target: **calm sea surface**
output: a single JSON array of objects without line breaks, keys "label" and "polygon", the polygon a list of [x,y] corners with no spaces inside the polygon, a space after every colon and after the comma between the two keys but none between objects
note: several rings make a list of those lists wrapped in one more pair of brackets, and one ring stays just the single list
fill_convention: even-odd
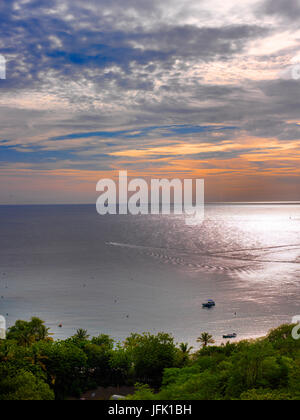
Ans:
[{"label": "calm sea surface", "polygon": [[[263,335],[271,328],[290,321],[294,315],[300,315],[299,289],[300,275],[300,205],[261,204],[257,205],[207,205],[205,222],[201,226],[187,227],[183,218],[176,216],[99,216],[94,206],[0,206],[0,314],[6,316],[9,326],[17,320],[38,316],[45,320],[56,338],[64,338],[75,333],[77,328],[86,328],[92,336],[105,332],[120,341],[133,332],[155,332],[164,331],[172,333],[178,341],[187,341],[193,344],[201,332],[209,331],[219,343],[224,333],[236,332],[239,339]],[[216,300],[216,307],[211,310],[202,309],[202,303],[209,298]],[[63,328],[57,327],[62,322]]]}]

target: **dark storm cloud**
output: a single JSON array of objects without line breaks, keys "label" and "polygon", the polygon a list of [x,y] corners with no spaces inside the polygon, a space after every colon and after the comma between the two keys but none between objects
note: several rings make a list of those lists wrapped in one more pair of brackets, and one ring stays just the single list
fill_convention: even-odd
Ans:
[{"label": "dark storm cloud", "polygon": [[259,12],[272,16],[276,16],[280,18],[286,18],[292,21],[298,20],[300,16],[300,0],[267,0],[259,7]]}]

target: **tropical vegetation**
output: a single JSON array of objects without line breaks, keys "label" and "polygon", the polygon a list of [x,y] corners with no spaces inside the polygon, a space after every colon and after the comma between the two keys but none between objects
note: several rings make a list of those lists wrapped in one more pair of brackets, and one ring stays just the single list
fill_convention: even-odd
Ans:
[{"label": "tropical vegetation", "polygon": [[122,343],[117,343],[106,334],[91,338],[85,330],[79,329],[75,335],[65,340],[55,341],[51,336],[44,322],[35,317],[28,321],[19,321],[8,331],[6,340],[0,340],[0,400],[61,400],[73,397],[78,398],[86,391],[101,386],[135,386],[136,392],[127,398],[134,400],[300,400],[300,341],[294,340],[291,333],[293,326],[285,325],[271,331],[266,337],[256,340],[241,341],[237,343],[226,343],[217,347],[210,333],[202,333],[199,338],[201,349],[194,349],[187,343],[176,344],[173,337],[167,333],[149,334],[132,334]]}]

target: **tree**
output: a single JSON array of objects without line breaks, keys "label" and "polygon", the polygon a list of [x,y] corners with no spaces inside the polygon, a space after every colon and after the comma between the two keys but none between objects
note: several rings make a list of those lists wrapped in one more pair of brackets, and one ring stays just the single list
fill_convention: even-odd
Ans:
[{"label": "tree", "polygon": [[147,385],[145,386],[138,385],[135,394],[129,397],[130,400],[162,400],[166,401],[187,400],[209,400],[220,399],[222,398],[221,394],[220,379],[219,375],[208,371],[200,373],[193,369],[189,368],[182,368],[180,369],[166,369],[164,375],[163,386],[159,393],[154,393]]},{"label": "tree", "polygon": [[70,397],[78,397],[86,390],[93,389],[99,385],[108,386],[141,384],[132,399],[183,400],[220,400],[224,399],[267,400],[285,399],[300,400],[300,342],[293,339],[291,335],[291,326],[284,325],[270,332],[268,336],[257,340],[246,340],[221,346],[208,346],[215,342],[210,334],[204,332],[197,340],[204,347],[190,356],[191,348],[186,342],[175,346],[172,335],[161,333],[154,335],[149,333],[133,334],[123,343],[115,344],[109,336],[103,334],[90,340],[86,330],[78,330],[76,335],[68,339],[54,342],[50,337],[43,321],[33,317],[30,322],[19,321],[9,330],[8,339],[0,341],[0,400],[42,400],[53,399],[54,394],[58,400]]},{"label": "tree", "polygon": [[160,386],[164,369],[176,366],[177,362],[178,349],[175,346],[173,337],[165,333],[158,333],[156,336],[149,333],[145,333],[141,335],[137,334],[132,334],[125,342],[125,347],[129,353],[135,370],[136,380],[141,383],[148,383],[155,387]]},{"label": "tree", "polygon": [[300,341],[294,339],[292,335],[292,331],[295,325],[286,325],[286,324],[270,331],[266,339],[267,341],[271,343],[274,348],[279,350],[281,354],[287,354],[290,356],[299,352],[300,348]]},{"label": "tree", "polygon": [[132,359],[132,355],[129,349],[125,348],[118,344],[114,351],[110,351],[110,356],[109,365],[111,369],[112,375],[111,380],[113,385],[117,385],[117,386],[128,383],[129,380],[134,377],[134,371],[133,373],[134,368]]},{"label": "tree", "polygon": [[86,341],[88,340],[90,336],[88,335],[88,331],[84,329],[78,329],[75,336],[73,337],[76,341],[76,339],[80,341]]},{"label": "tree", "polygon": [[31,331],[35,338],[35,340],[36,342],[41,341],[43,341],[49,338],[49,328],[46,327],[44,321],[43,321],[36,317],[32,317],[30,322],[29,325],[29,327]]},{"label": "tree", "polygon": [[214,344],[216,342],[213,339],[212,335],[211,335],[208,333],[205,332],[201,334],[201,335],[197,340],[197,342],[202,344],[203,347],[207,347],[209,343],[210,344]]},{"label": "tree", "polygon": [[6,378],[0,380],[0,400],[54,400],[54,394],[48,385],[42,380],[36,377],[32,373],[25,371],[20,371],[16,376],[12,377],[7,376]]},{"label": "tree", "polygon": [[8,331],[7,338],[7,340],[12,340],[16,341],[19,346],[25,346],[23,347],[30,346],[34,341],[34,336],[31,331],[29,327],[29,323],[25,321],[20,321],[20,320],[15,323],[15,326],[11,327]]},{"label": "tree", "polygon": [[15,323],[15,326],[11,327],[8,331],[7,340],[12,340],[16,341],[18,345],[28,347],[36,342],[47,340],[49,339],[49,329],[44,325],[44,321],[40,320],[39,318],[33,317],[30,322],[19,320]]},{"label": "tree", "polygon": [[87,376],[89,384],[94,383],[93,387],[100,386],[106,386],[111,385],[112,370],[110,366],[110,360],[111,352],[110,348],[103,346],[99,346],[88,341],[82,349],[87,357]]},{"label": "tree", "polygon": [[247,391],[261,387],[266,388],[271,388],[274,383],[280,384],[280,380],[284,380],[286,373],[282,365],[276,357],[275,351],[270,343],[257,341],[252,343],[247,342],[241,343],[239,350],[232,357],[232,368],[227,386],[226,393],[229,398],[239,398],[241,394]]},{"label": "tree", "polygon": [[267,336],[268,341],[272,343],[279,343],[289,339],[292,339],[292,330],[294,326],[295,325],[284,324],[279,327],[271,330],[270,330]]},{"label": "tree", "polygon": [[102,334],[97,337],[93,337],[91,341],[91,343],[96,345],[99,346],[104,347],[111,350],[114,348],[114,340],[108,335]]},{"label": "tree", "polygon": [[148,386],[150,385],[136,383],[135,387],[136,391],[135,392],[133,395],[130,395],[125,399],[130,400],[144,401],[149,400],[157,400],[157,394],[155,394],[153,390]]},{"label": "tree", "polygon": [[241,395],[241,400],[252,400],[250,401],[259,400],[267,400],[272,401],[287,400],[291,400],[292,398],[291,394],[287,392],[277,390],[263,389],[254,389],[246,392]]},{"label": "tree", "polygon": [[191,345],[190,347],[188,343],[180,343],[179,346],[179,354],[178,354],[180,362],[180,366],[185,366],[190,359],[190,353],[193,348]]},{"label": "tree", "polygon": [[70,396],[79,396],[85,388],[87,361],[87,356],[81,348],[66,340],[53,343],[43,342],[39,343],[39,352],[44,358],[43,362],[44,362],[48,378],[48,383],[53,386],[55,393],[56,399],[60,400]]},{"label": "tree", "polygon": [[173,375],[173,380],[166,385],[160,392],[158,395],[158,400],[218,400],[222,398],[221,393],[220,379],[219,374],[207,370],[203,372],[194,373],[188,368],[178,369],[177,376]]},{"label": "tree", "polygon": [[38,366],[44,371],[46,371],[45,361],[47,360],[47,357],[43,355],[40,348],[38,344],[33,344],[29,350],[29,356],[26,357],[26,359],[30,361],[34,366]]},{"label": "tree", "polygon": [[179,347],[181,351],[184,355],[189,355],[191,351],[193,348],[191,345],[190,347],[188,343],[180,343]]}]

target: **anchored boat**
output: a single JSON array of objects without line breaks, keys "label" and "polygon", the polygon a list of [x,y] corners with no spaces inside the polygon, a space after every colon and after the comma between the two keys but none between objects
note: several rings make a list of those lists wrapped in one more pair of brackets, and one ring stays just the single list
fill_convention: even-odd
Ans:
[{"label": "anchored boat", "polygon": [[232,333],[234,334],[223,335],[223,339],[233,339],[237,337],[237,334],[236,333]]},{"label": "anchored boat", "polygon": [[203,308],[211,308],[217,305],[215,303],[213,300],[209,299],[207,302],[202,304]]}]

